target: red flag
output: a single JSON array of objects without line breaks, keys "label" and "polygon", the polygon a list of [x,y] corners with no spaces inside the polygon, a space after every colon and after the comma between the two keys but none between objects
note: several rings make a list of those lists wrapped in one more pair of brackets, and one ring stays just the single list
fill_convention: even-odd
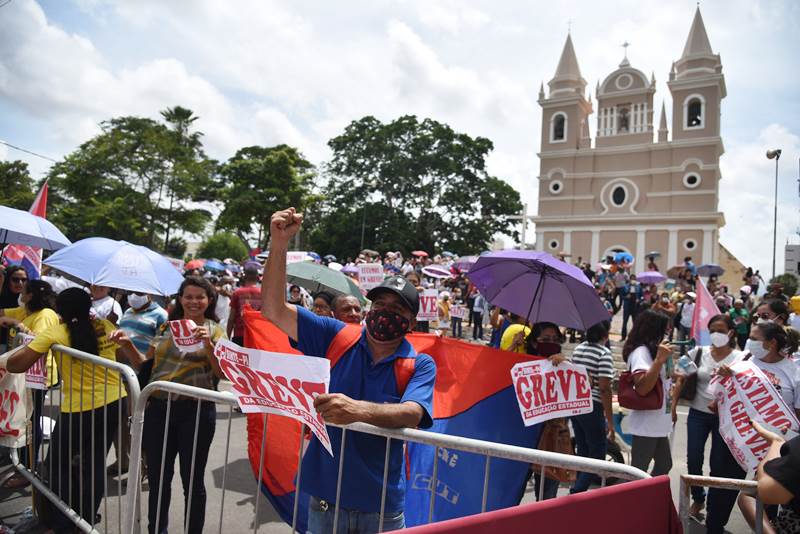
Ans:
[{"label": "red flag", "polygon": [[[10,245],[5,248],[3,256],[7,262],[24,266],[30,279],[39,279],[41,272],[42,250],[43,249],[21,245]],[[48,188],[48,182],[45,182],[35,198],[28,212],[46,219]]]},{"label": "red flag", "polygon": [[698,278],[696,285],[696,297],[695,306],[692,319],[691,333],[691,337],[695,339],[698,344],[702,346],[707,346],[710,342],[710,336],[708,328],[708,322],[710,318],[721,313],[703,282]]}]

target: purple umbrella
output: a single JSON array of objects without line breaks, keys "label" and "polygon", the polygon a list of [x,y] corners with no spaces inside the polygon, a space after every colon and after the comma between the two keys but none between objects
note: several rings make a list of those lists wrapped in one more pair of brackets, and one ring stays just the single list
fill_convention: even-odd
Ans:
[{"label": "purple umbrella", "polygon": [[448,268],[444,266],[440,265],[430,265],[422,268],[422,274],[429,277],[434,278],[440,279],[445,278],[451,278],[452,274]]},{"label": "purple umbrella", "polygon": [[658,284],[664,282],[667,278],[666,276],[658,271],[645,271],[636,274],[636,279],[641,282],[648,285],[653,284]]},{"label": "purple umbrella", "polygon": [[357,274],[359,271],[357,267],[351,264],[348,264],[343,267],[340,272],[347,274]]},{"label": "purple umbrella", "polygon": [[725,269],[719,265],[715,264],[702,264],[697,269],[697,274],[701,276],[707,277],[714,276],[720,276],[725,273]]},{"label": "purple umbrella", "polygon": [[464,272],[468,272],[478,260],[479,256],[462,256],[455,260],[452,265],[454,267],[460,271]]},{"label": "purple umbrella", "polygon": [[563,326],[584,330],[593,325],[610,318],[608,312],[597,295],[594,287],[579,268],[563,262],[544,252],[513,250],[506,250],[490,253],[479,258],[467,276],[492,304],[527,318],[532,323],[547,321]]}]

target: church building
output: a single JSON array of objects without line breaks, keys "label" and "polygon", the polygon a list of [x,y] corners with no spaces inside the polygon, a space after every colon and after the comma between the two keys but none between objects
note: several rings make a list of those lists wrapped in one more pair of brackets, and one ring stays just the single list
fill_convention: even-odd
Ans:
[{"label": "church building", "polygon": [[724,224],[724,215],[718,211],[719,159],[725,150],[720,135],[721,102],[727,93],[719,54],[714,54],[698,7],[681,56],[673,63],[667,84],[673,104],[671,118],[666,117],[664,101],[655,99],[655,78],[632,66],[626,57],[595,89],[596,102],[586,94],[587,81],[582,77],[572,39],[568,34],[554,77],[548,83],[549,92],[541,86],[538,101],[543,111],[541,138],[538,213],[533,219],[536,225],[536,248],[553,254],[568,253],[574,263],[579,258],[593,263],[617,251],[629,252],[635,258],[634,271],[645,270],[647,253],[657,250],[661,255],[657,263],[663,272],[690,255],[696,263],[719,263],[719,230]]}]

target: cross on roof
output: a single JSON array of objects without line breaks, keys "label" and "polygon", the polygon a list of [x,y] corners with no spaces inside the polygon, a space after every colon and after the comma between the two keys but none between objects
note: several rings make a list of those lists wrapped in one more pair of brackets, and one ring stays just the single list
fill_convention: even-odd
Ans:
[{"label": "cross on roof", "polygon": [[627,49],[630,45],[630,43],[626,41],[621,45],[624,49],[624,56],[626,60],[627,58]]}]

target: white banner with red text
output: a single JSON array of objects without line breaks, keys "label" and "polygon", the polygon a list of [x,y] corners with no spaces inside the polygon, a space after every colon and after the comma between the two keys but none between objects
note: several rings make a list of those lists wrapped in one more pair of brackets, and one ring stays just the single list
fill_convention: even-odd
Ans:
[{"label": "white banner with red text", "polygon": [[314,407],[314,399],[320,394],[328,393],[330,377],[330,361],[324,358],[276,353],[242,347],[227,340],[218,340],[214,351],[223,372],[233,385],[233,392],[243,413],[270,413],[289,417],[307,425],[329,453],[333,456],[330,440],[323,420]]},{"label": "white banner with red text", "polygon": [[766,454],[771,444],[759,435],[750,423],[751,418],[763,426],[779,433],[781,429],[788,427],[791,431],[798,432],[800,425],[793,408],[789,407],[768,377],[750,361],[741,361],[729,366],[733,373],[732,377],[713,376],[709,388],[716,400],[719,417],[719,432],[729,448],[733,456],[744,470],[755,469]]},{"label": "white banner with red text", "polygon": [[358,265],[358,276],[359,286],[363,291],[368,291],[381,284],[385,277],[383,267],[383,265],[379,263],[363,263]]},{"label": "white banner with red text", "polygon": [[20,346],[0,355],[0,446],[16,448],[26,445],[26,426],[32,412],[32,405],[31,396],[26,387],[26,376],[22,373],[12,373],[7,370],[7,361],[13,354],[22,349],[24,345]]},{"label": "white banner with red text", "polygon": [[[47,354],[44,354],[26,371],[25,376],[26,387],[33,389],[47,389],[47,373],[46,364]],[[15,348],[21,346],[26,346],[34,339],[33,335],[23,333],[19,333],[15,338],[13,346]]]},{"label": "white banner with red text", "polygon": [[416,317],[417,321],[433,321],[438,319],[438,293],[436,289],[424,289],[419,295],[419,310]]},{"label": "white banner with red text", "polygon": [[594,410],[591,392],[591,383],[584,367],[565,362],[555,366],[548,359],[516,364],[510,371],[521,415],[525,426],[531,426],[550,419],[585,414]]}]

